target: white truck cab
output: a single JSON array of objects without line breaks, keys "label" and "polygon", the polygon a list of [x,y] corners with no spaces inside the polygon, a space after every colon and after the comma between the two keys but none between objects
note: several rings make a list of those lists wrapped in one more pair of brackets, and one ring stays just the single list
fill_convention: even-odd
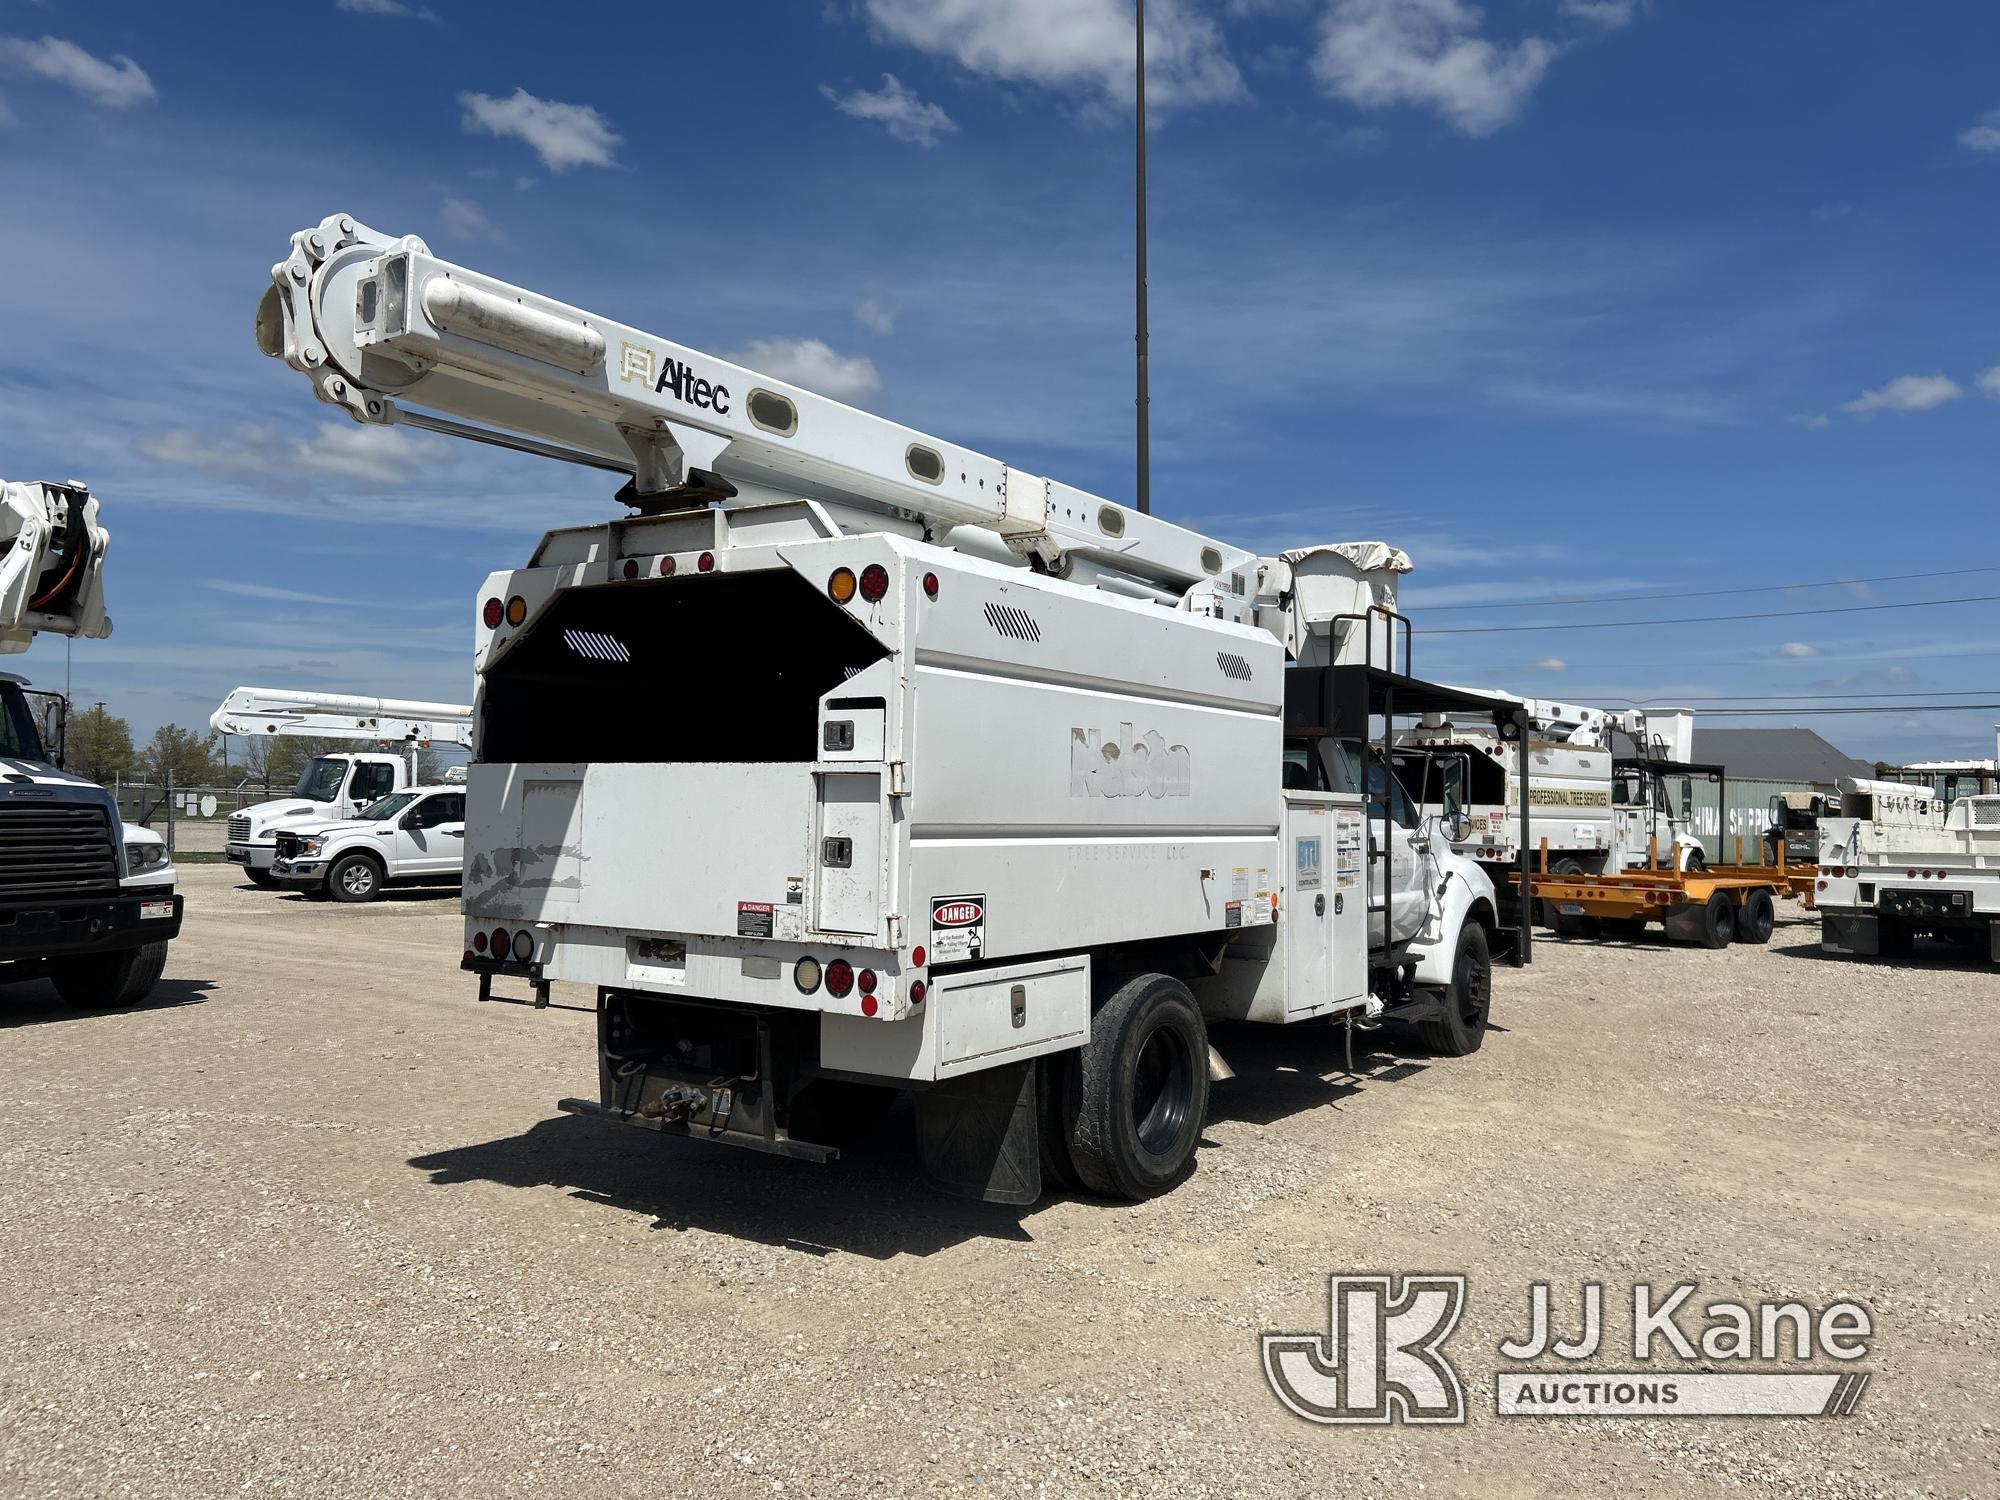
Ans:
[{"label": "white truck cab", "polygon": [[463,784],[411,787],[393,793],[364,809],[353,819],[281,828],[275,834],[276,856],[270,871],[276,882],[348,902],[372,902],[391,884],[460,885],[464,855],[466,796]]},{"label": "white truck cab", "polygon": [[[169,943],[180,931],[183,907],[164,842],[148,829],[123,825],[112,793],[62,768],[68,703],[58,694],[33,691],[22,678],[0,672],[0,982],[45,974],[71,1006],[111,1007],[135,1004],[150,993],[163,973]],[[81,484],[0,483],[0,653],[24,650],[39,631],[101,639],[112,629],[102,601],[102,564],[110,537],[96,522],[98,503]]]},{"label": "white truck cab", "polygon": [[1823,951],[1852,956],[1908,958],[1919,935],[1954,945],[1969,953],[2000,963],[2000,794],[1961,795],[1948,803],[1932,786],[1868,779],[1845,779],[1840,782],[1840,815],[1819,818],[1819,863],[1814,902],[1821,916]]},{"label": "white truck cab", "polygon": [[226,859],[243,867],[253,883],[273,884],[272,867],[277,857],[277,835],[283,830],[298,830],[353,818],[391,794],[409,789],[411,777],[403,756],[373,753],[339,753],[317,756],[306,764],[290,797],[256,804],[231,815],[227,827]]}]

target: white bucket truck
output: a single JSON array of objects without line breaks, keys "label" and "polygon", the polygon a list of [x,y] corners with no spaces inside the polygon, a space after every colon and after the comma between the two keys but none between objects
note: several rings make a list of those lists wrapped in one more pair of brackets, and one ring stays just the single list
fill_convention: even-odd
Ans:
[{"label": "white bucket truck", "polygon": [[280,883],[273,867],[280,856],[279,838],[357,819],[364,811],[392,795],[412,790],[418,779],[417,752],[434,744],[471,745],[471,706],[289,689],[242,687],[233,690],[211,716],[210,727],[220,734],[275,737],[289,734],[373,743],[374,751],[324,754],[307,761],[290,796],[256,804],[230,815],[224,856],[242,868],[253,883],[268,886]]},{"label": "white bucket truck", "polygon": [[1915,936],[1931,937],[2000,963],[2000,813],[2000,794],[1959,795],[1949,802],[1931,786],[1870,779],[1844,779],[1840,784],[1841,815],[1819,819],[1819,864],[1814,893],[1822,924],[1822,947],[1826,952],[1856,956],[1909,957]]},{"label": "white bucket truck", "polygon": [[631,517],[549,533],[523,568],[491,576],[476,606],[477,739],[468,788],[464,963],[490,997],[495,978],[588,983],[598,993],[600,1096],[562,1107],[681,1135],[824,1161],[843,1115],[900,1088],[914,1091],[920,1156],[932,1181],[995,1201],[1032,1202],[1048,1179],[1134,1199],[1167,1190],[1191,1167],[1214,1068],[1207,1023],[1397,1016],[1445,1054],[1479,1047],[1490,1001],[1493,886],[1434,826],[1391,822],[1373,850],[1359,727],[1346,740],[1304,703],[1340,699],[1394,598],[1376,543],[1266,559],[465,268],[337,216],[297,235],[259,315],[260,343],[360,421],[411,424],[627,473]]},{"label": "white bucket truck", "polygon": [[[58,694],[32,691],[21,677],[0,673],[0,983],[45,974],[67,1004],[92,1007],[132,1005],[149,995],[162,975],[170,942],[181,930],[182,902],[163,839],[146,827],[123,825],[112,793],[63,769],[63,743],[68,703]],[[104,609],[102,569],[110,535],[97,523],[98,502],[82,484],[0,482],[0,653],[23,652],[39,632],[101,640],[113,627]]]}]

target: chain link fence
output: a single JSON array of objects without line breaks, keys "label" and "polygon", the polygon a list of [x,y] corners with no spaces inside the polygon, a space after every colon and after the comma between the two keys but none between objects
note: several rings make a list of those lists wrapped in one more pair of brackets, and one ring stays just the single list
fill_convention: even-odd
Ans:
[{"label": "chain link fence", "polygon": [[172,853],[221,853],[226,843],[228,818],[235,812],[284,794],[259,785],[230,787],[208,786],[183,787],[119,781],[112,786],[124,824],[145,826],[162,835]]}]

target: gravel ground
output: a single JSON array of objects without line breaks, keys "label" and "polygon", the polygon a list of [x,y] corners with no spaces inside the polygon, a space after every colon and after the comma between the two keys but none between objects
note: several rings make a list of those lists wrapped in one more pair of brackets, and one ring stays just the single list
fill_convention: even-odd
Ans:
[{"label": "gravel ground", "polygon": [[[0,1493],[35,1496],[677,1494],[1809,1496],[1999,1495],[2000,1103],[2000,974],[1944,958],[1900,967],[1821,959],[1816,924],[1786,923],[1768,950],[1545,943],[1532,970],[1497,975],[1496,1028],[1475,1058],[1433,1061],[1412,1043],[1376,1036],[1346,1074],[1339,1033],[1315,1028],[1218,1036],[1240,1078],[1217,1088],[1197,1174],[1170,1197],[1138,1207],[1056,1198],[1025,1212],[956,1203],[916,1184],[907,1110],[842,1162],[820,1169],[557,1115],[552,1100],[595,1090],[588,1014],[477,1004],[457,967],[456,900],[421,894],[350,909],[238,886],[227,867],[188,869],[189,920],[155,1004],[122,1014],[70,1014],[41,983],[0,988]],[[1866,1300],[1879,1318],[1867,1395],[1852,1418],[1793,1421],[1499,1419],[1492,1410],[1496,1342],[1525,1325],[1526,1287],[1540,1277],[1574,1301],[1576,1283],[1699,1280],[1706,1294]],[[1465,1271],[1469,1308],[1449,1347],[1472,1392],[1464,1428],[1322,1428],[1285,1414],[1260,1375],[1258,1332],[1323,1328],[1331,1270]]]}]

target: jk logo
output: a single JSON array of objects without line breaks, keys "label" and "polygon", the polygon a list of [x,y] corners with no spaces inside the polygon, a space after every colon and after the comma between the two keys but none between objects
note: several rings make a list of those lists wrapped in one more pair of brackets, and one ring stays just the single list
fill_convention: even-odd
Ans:
[{"label": "jk logo", "polygon": [[1466,1285],[1464,1275],[1404,1275],[1397,1291],[1387,1274],[1331,1275],[1327,1334],[1266,1333],[1261,1337],[1265,1377],[1281,1402],[1298,1416],[1319,1424],[1464,1424],[1466,1417],[1464,1393],[1457,1371],[1439,1350],[1462,1316]]}]

